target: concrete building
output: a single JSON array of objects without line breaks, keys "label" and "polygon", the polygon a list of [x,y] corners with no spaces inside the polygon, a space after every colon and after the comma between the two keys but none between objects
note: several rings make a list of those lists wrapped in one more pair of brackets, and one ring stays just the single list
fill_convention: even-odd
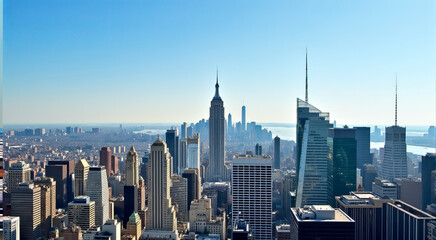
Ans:
[{"label": "concrete building", "polygon": [[110,234],[110,239],[113,240],[121,240],[122,229],[121,222],[118,221],[113,219],[111,219],[107,221],[106,222],[102,227],[102,232],[105,232]]},{"label": "concrete building", "polygon": [[20,218],[18,217],[8,216],[4,216],[3,219],[3,240],[19,240],[21,239],[20,234]]},{"label": "concrete building", "polygon": [[69,223],[73,223],[85,230],[95,226],[95,202],[89,200],[91,199],[87,196],[77,196],[74,200],[74,201],[69,203],[68,206],[68,221]]},{"label": "concrete building", "polygon": [[232,166],[232,196],[233,200],[232,211],[239,214],[233,214],[233,225],[235,224],[237,219],[244,219],[249,223],[252,229],[254,239],[272,239],[272,160],[270,156],[260,156],[238,155],[233,157]]},{"label": "concrete building", "polygon": [[384,179],[376,178],[374,183],[372,187],[373,193],[381,197],[381,198],[394,199],[398,199],[398,192],[397,186],[396,184]]},{"label": "concrete building", "polygon": [[336,239],[334,240],[343,239],[355,239],[355,221],[344,213],[341,209],[334,209],[328,205],[310,205],[303,208],[291,208],[291,222],[290,224],[291,240],[306,239],[316,239],[323,240]]},{"label": "concrete building", "polygon": [[134,236],[137,239],[139,239],[142,233],[141,222],[140,215],[139,217],[138,213],[132,213],[127,224],[126,234]]},{"label": "concrete building", "polygon": [[362,185],[365,191],[371,192],[372,190],[372,184],[378,176],[378,172],[376,167],[372,164],[364,164],[362,170],[361,168],[362,181]]},{"label": "concrete building", "polygon": [[286,224],[284,224],[276,226],[276,240],[289,240],[291,238],[290,225]]},{"label": "concrete building", "polygon": [[29,165],[22,161],[18,161],[20,162],[13,163],[10,168],[9,166],[8,175],[8,184],[7,186],[10,193],[18,187],[19,183],[24,182],[29,182],[31,179],[30,170],[31,172]]},{"label": "concrete building", "polygon": [[200,134],[198,133],[191,137],[186,138],[187,145],[186,152],[186,164],[185,168],[195,168],[200,169]]},{"label": "concrete building", "polygon": [[148,210],[146,216],[146,230],[161,230],[173,232],[177,230],[177,221],[175,208],[174,208],[170,194],[171,178],[172,173],[170,168],[171,162],[171,158],[165,142],[160,137],[152,144],[147,167],[147,182]]},{"label": "concrete building", "polygon": [[397,193],[398,199],[419,209],[422,209],[422,183],[420,179],[415,179],[409,178],[407,179],[395,179],[394,181],[397,186]]},{"label": "concrete building", "polygon": [[89,167],[90,167],[86,159],[81,159],[81,160],[77,162],[74,172],[75,172],[75,188],[74,192],[75,196],[82,196],[85,194],[86,190],[86,182],[88,178]]},{"label": "concrete building", "polygon": [[109,194],[108,189],[107,174],[106,170],[104,166],[92,166],[89,170],[88,179],[86,189],[86,195],[90,197],[90,200],[95,202],[95,226],[102,226],[109,218]]},{"label": "concrete building", "polygon": [[24,182],[19,184],[17,188],[12,192],[11,201],[12,208],[11,213],[12,216],[16,216],[20,218],[20,236],[22,240],[36,240],[41,238],[41,188],[33,185],[33,183]]},{"label": "concrete building", "polygon": [[68,174],[66,165],[50,165],[46,166],[46,176],[52,178],[53,178],[56,183],[56,208],[66,208],[68,203],[67,192]]},{"label": "concrete building", "polygon": [[138,156],[133,146],[132,145],[127,155],[126,166],[125,170],[126,174],[125,184],[124,189],[124,213],[123,226],[125,227],[129,219],[130,215],[134,212],[138,211],[138,197],[139,175],[139,165]]},{"label": "concrete building", "polygon": [[56,214],[56,182],[51,178],[46,177],[42,178],[38,178],[34,181],[34,185],[41,188],[41,231],[43,237],[48,237],[49,232],[53,225],[53,218]]},{"label": "concrete building", "polygon": [[170,194],[173,205],[177,205],[176,209],[177,213],[176,214],[178,221],[188,221],[188,197],[187,193],[188,193],[187,179],[182,177],[178,175],[172,175],[171,179],[172,183],[172,185],[170,189]]},{"label": "concrete building", "polygon": [[383,222],[386,228],[384,239],[399,239],[406,240],[425,239],[428,229],[428,223],[436,220],[436,217],[422,211],[410,205],[398,200],[394,201],[386,204],[385,208],[386,210],[385,212],[386,216]]},{"label": "concrete building", "polygon": [[[64,160],[60,161],[49,161],[48,164],[49,166],[54,165],[62,165],[66,166],[67,180],[66,190],[65,190],[67,195],[65,203],[63,208],[67,208],[67,203],[73,201],[74,197],[74,179],[75,161],[73,160]],[[56,182],[57,182],[56,178],[54,178]],[[47,165],[46,170],[46,172],[48,167]],[[52,176],[47,176],[50,177]]]},{"label": "concrete building", "polygon": [[104,166],[105,166],[106,171],[107,175],[107,178],[109,178],[111,174],[112,170],[112,163],[111,159],[112,153],[110,147],[102,147],[100,151],[100,161],[99,165]]}]

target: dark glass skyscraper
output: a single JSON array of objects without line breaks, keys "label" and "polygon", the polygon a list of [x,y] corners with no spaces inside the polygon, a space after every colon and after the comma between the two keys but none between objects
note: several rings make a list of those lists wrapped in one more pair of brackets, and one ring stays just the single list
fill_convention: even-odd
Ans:
[{"label": "dark glass skyscraper", "polygon": [[280,139],[277,135],[274,139],[274,168],[276,169],[280,169]]},{"label": "dark glass skyscraper", "polygon": [[242,106],[242,130],[245,131],[246,131],[246,107],[244,106]]},{"label": "dark glass skyscraper", "polygon": [[177,129],[168,129],[166,133],[166,142],[171,156],[173,161],[172,164],[173,173],[177,174],[179,173],[178,158],[178,145],[179,147],[178,140],[178,134]]},{"label": "dark glass skyscraper", "polygon": [[212,182],[221,181],[225,181],[229,178],[225,164],[225,119],[223,102],[219,94],[218,74],[217,77],[217,81],[215,87],[215,94],[211,102],[210,110],[209,127],[209,152],[210,150],[209,158],[210,156],[208,167],[207,165],[205,180]]},{"label": "dark glass skyscraper", "polygon": [[[330,148],[329,157],[333,164],[333,196],[345,195],[352,191],[356,191],[356,148],[355,129],[349,128],[333,128],[329,130],[328,140],[329,150]],[[335,199],[331,198],[332,202]]]},{"label": "dark glass skyscraper", "polygon": [[432,202],[432,196],[431,198],[433,188],[436,183],[431,181],[432,179],[432,171],[436,169],[436,154],[432,153],[427,153],[427,155],[422,157],[422,209],[425,210],[429,204],[436,203],[436,202]]},{"label": "dark glass skyscraper", "polygon": [[356,167],[360,169],[362,169],[364,164],[371,164],[372,162],[372,158],[370,152],[370,127],[354,127],[355,132],[356,146]]}]

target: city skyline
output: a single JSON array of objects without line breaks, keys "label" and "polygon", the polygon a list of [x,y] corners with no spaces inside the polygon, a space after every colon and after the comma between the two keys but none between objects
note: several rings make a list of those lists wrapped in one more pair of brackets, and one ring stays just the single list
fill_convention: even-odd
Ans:
[{"label": "city skyline", "polygon": [[[66,7],[46,2],[15,1],[4,3],[4,124],[59,123],[123,123],[194,122],[206,117],[215,76],[215,68],[219,66],[221,91],[227,113],[231,113],[235,122],[241,119],[240,106],[247,105],[247,121],[287,123],[295,123],[296,97],[304,97],[305,71],[305,52],[308,47],[309,102],[331,113],[331,119],[341,123],[393,125],[394,119],[395,74],[398,74],[398,125],[435,125],[435,112],[414,106],[425,105],[431,108],[435,105],[435,31],[431,24],[436,18],[434,1],[414,3],[402,2],[334,3],[313,2],[305,3],[277,1],[266,5],[259,2],[239,2],[229,8],[229,2],[171,4],[135,2],[128,4],[119,2],[109,5],[73,2]],[[152,104],[159,99],[163,105]],[[405,19],[403,14],[408,14],[411,18]]]}]

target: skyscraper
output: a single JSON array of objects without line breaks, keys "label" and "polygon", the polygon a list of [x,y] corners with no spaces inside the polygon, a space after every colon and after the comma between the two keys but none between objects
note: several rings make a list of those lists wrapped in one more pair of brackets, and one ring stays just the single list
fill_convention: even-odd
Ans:
[{"label": "skyscraper", "polygon": [[276,169],[280,169],[280,139],[277,135],[274,139],[274,168]]},{"label": "skyscraper", "polygon": [[135,238],[139,240],[142,231],[141,226],[141,220],[139,215],[137,215],[139,214],[135,212],[130,215],[129,220],[127,224],[127,227],[126,231],[127,235],[131,235],[136,237]]},{"label": "skyscraper", "polygon": [[172,185],[170,189],[170,194],[173,205],[177,205],[177,210],[176,214],[178,222],[179,221],[188,221],[188,201],[187,194],[188,188],[187,183],[187,179],[182,177],[179,175],[172,175],[171,179],[172,183]]},{"label": "skyscraper", "polygon": [[426,209],[428,205],[436,203],[436,201],[432,202],[432,197],[434,189],[434,183],[436,183],[432,181],[432,171],[436,170],[436,154],[432,153],[427,153],[426,156],[422,156],[422,210]]},{"label": "skyscraper", "polygon": [[114,155],[112,155],[111,158],[112,173],[115,174],[117,174],[119,170],[118,165],[118,157]]},{"label": "skyscraper", "polygon": [[82,228],[80,229],[86,230],[94,226],[95,226],[95,202],[89,200],[91,199],[87,196],[77,196],[74,200],[74,201],[69,203],[68,206],[68,221],[69,223],[73,223],[80,227]]},{"label": "skyscraper", "polygon": [[200,170],[197,168],[188,168],[190,169],[185,169],[182,175],[182,177],[187,179],[187,196],[188,210],[190,209],[190,205],[193,200],[198,199],[201,197],[201,187]]},{"label": "skyscraper", "polygon": [[255,147],[255,155],[258,156],[262,155],[262,147],[258,142]]},{"label": "skyscraper", "polygon": [[147,230],[156,230],[175,231],[177,228],[177,222],[176,213],[170,196],[171,176],[170,168],[171,162],[171,158],[167,148],[167,144],[159,137],[152,145],[147,166],[147,180],[148,210],[146,213],[146,226]]},{"label": "skyscraper", "polygon": [[356,167],[360,169],[363,169],[363,165],[366,164],[371,164],[372,162],[372,157],[370,153],[370,127],[354,127],[355,132],[356,146]]},{"label": "skyscraper", "polygon": [[246,131],[246,108],[244,104],[242,107],[242,131]]},{"label": "skyscraper", "polygon": [[8,192],[10,193],[18,187],[19,183],[24,182],[29,182],[31,179],[30,173],[31,169],[30,169],[29,165],[22,161],[18,161],[20,162],[13,163],[11,167],[9,168],[8,173]]},{"label": "skyscraper", "polygon": [[20,218],[18,217],[3,216],[3,240],[20,240]]},{"label": "skyscraper", "polygon": [[126,225],[132,213],[138,210],[138,197],[139,175],[139,165],[138,156],[133,146],[132,145],[127,155],[125,173],[126,171],[126,177],[124,189],[124,213],[123,226],[127,226]]},{"label": "skyscraper", "polygon": [[232,178],[233,204],[232,208],[233,214],[233,226],[238,219],[243,219],[250,223],[250,227],[252,228],[254,239],[272,239],[272,160],[270,156],[255,156],[242,155],[238,156],[235,156],[232,162]]},{"label": "skyscraper", "polygon": [[66,204],[74,199],[74,173],[75,161],[73,160],[63,160],[59,161],[50,161],[49,160],[48,165],[65,165],[66,167],[67,178],[66,176],[67,183],[66,187],[67,201],[65,204],[64,209],[66,206]]},{"label": "skyscraper", "polygon": [[233,135],[233,127],[232,116],[229,112],[227,122],[227,135],[231,135],[229,136]]},{"label": "skyscraper", "polygon": [[14,216],[20,217],[20,234],[22,240],[36,240],[41,238],[41,188],[33,185],[33,183],[24,182],[19,184],[17,188],[12,192],[11,201],[12,204],[11,215]]},{"label": "skyscraper", "polygon": [[363,187],[365,191],[372,192],[372,184],[378,176],[378,172],[376,167],[372,164],[364,164],[362,169],[361,170]]},{"label": "skyscraper", "polygon": [[215,88],[215,94],[211,102],[210,110],[209,127],[209,147],[210,155],[209,163],[206,170],[205,180],[212,182],[220,181],[224,181],[228,180],[227,168],[225,165],[225,119],[223,102],[219,94],[218,73],[217,71],[217,76]]},{"label": "skyscraper", "polygon": [[401,127],[397,125],[397,86],[395,91],[395,126],[387,127],[386,130],[385,139],[384,156],[382,164],[382,177],[387,180],[392,181],[396,178],[408,178],[407,159],[406,130],[406,127]]},{"label": "skyscraper", "polygon": [[200,134],[198,133],[191,137],[186,138],[187,143],[186,156],[186,164],[185,168],[196,168],[200,169]]},{"label": "skyscraper", "polygon": [[[355,129],[349,128],[333,128],[329,129],[328,138],[328,143],[330,151],[329,153],[329,157],[333,164],[333,197],[347,194],[352,191],[356,191],[356,148]],[[334,203],[334,197],[330,200]]]},{"label": "skyscraper", "polygon": [[179,172],[179,167],[178,158],[179,150],[178,135],[177,128],[173,129],[171,129],[167,130],[166,135],[166,142],[168,145],[169,152],[172,158],[172,173],[178,174]]},{"label": "skyscraper", "polygon": [[67,166],[65,165],[49,165],[47,166],[46,167],[46,176],[54,179],[56,183],[56,208],[66,208],[68,203],[67,194]]},{"label": "skyscraper", "polygon": [[56,182],[51,178],[46,177],[42,178],[38,178],[34,181],[34,185],[41,188],[41,231],[43,237],[48,237],[49,232],[53,225],[53,219],[56,214]]},{"label": "skyscraper", "polygon": [[329,113],[323,112],[303,100],[297,99],[297,143],[296,147],[297,155],[296,167],[297,171],[297,195],[296,206],[301,207],[305,205],[326,205],[330,204],[333,197],[332,190],[332,163],[328,156],[329,148],[327,143],[328,131],[332,126],[329,121]]},{"label": "skyscraper", "polygon": [[185,122],[184,121],[181,125],[181,129],[180,140],[183,141],[187,136],[187,123]]},{"label": "skyscraper", "polygon": [[112,170],[111,152],[110,147],[102,147],[100,151],[100,164],[98,165],[104,166],[105,166],[105,168],[107,173],[107,177],[108,179],[111,174]]},{"label": "skyscraper", "polygon": [[89,169],[89,165],[86,159],[80,159],[82,160],[78,161],[75,167],[75,190],[74,192],[75,196],[82,196],[85,194],[86,190],[86,183],[88,176]]},{"label": "skyscraper", "polygon": [[139,165],[138,156],[133,146],[132,145],[127,155],[125,173],[126,171],[126,185],[133,186],[138,186],[139,178]]},{"label": "skyscraper", "polygon": [[94,166],[89,169],[88,179],[86,189],[86,195],[90,197],[90,200],[95,202],[95,226],[101,226],[108,220],[109,216],[109,196],[108,187],[107,174],[106,170],[104,166]]}]

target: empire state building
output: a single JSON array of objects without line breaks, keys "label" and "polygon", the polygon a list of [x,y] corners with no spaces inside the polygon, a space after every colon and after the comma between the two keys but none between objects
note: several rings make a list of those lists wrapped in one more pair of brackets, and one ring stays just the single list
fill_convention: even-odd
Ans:
[{"label": "empire state building", "polygon": [[225,115],[224,111],[223,102],[219,94],[218,74],[217,72],[217,76],[215,88],[215,94],[211,102],[210,110],[209,127],[209,145],[210,157],[208,167],[207,165],[205,180],[211,182],[224,181],[228,181],[228,173],[227,168],[225,165]]}]

